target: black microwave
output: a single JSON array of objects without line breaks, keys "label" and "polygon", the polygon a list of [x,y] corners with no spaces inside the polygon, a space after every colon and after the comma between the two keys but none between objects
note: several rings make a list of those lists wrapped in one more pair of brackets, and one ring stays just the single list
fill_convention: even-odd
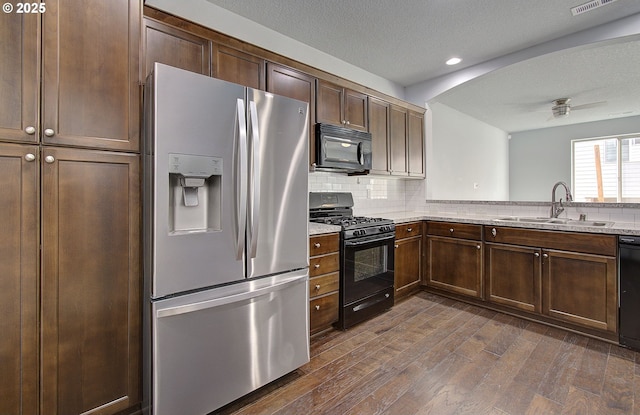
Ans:
[{"label": "black microwave", "polygon": [[341,127],[328,124],[319,123],[315,125],[316,139],[316,168],[349,172],[367,173],[371,168],[371,150],[372,146],[370,133]]}]

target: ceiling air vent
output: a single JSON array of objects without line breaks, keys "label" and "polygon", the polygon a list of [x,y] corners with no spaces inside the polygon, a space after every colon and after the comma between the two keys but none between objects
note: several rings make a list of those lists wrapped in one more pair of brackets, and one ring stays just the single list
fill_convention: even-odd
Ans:
[{"label": "ceiling air vent", "polygon": [[618,0],[594,0],[572,8],[571,11],[573,16],[576,16],[585,13],[613,2]]}]

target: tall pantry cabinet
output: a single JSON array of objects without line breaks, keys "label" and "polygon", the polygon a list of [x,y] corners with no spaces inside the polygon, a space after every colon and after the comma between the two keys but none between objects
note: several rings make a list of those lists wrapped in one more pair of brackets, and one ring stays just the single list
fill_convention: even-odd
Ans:
[{"label": "tall pantry cabinet", "polygon": [[2,213],[0,247],[0,368],[0,414],[113,414],[135,410],[140,401],[141,310],[139,133],[140,95],[138,81],[138,65],[141,0],[58,0],[45,2],[46,10],[38,14],[1,13],[0,21],[0,209]]}]

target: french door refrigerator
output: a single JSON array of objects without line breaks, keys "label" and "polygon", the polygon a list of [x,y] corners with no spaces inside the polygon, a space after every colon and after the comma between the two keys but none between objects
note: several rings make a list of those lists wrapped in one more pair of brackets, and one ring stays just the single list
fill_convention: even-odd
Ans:
[{"label": "french door refrigerator", "polygon": [[308,283],[308,104],[156,63],[145,87],[145,199],[144,203],[146,323],[145,360],[145,409],[154,415],[206,414],[309,362]]}]

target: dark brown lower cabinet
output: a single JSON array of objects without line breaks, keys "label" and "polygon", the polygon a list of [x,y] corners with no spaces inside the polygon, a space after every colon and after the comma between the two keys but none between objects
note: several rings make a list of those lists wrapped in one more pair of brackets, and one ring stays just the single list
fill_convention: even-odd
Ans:
[{"label": "dark brown lower cabinet", "polygon": [[551,250],[545,250],[543,254],[543,313],[553,318],[586,327],[609,332],[617,332],[617,281],[616,258],[604,256]]},{"label": "dark brown lower cabinet", "polygon": [[487,243],[485,247],[486,263],[485,273],[486,289],[485,297],[488,301],[531,312],[540,313],[542,309],[541,276],[541,264],[540,260],[541,250],[534,248]]},{"label": "dark brown lower cabinet", "polygon": [[0,224],[0,309],[1,313],[0,359],[3,375],[0,379],[0,413],[30,415],[115,414],[128,409],[134,410],[140,401],[141,305],[139,174],[139,155],[123,153],[0,143],[0,208],[6,217]]},{"label": "dark brown lower cabinet", "polygon": [[0,143],[0,211],[3,217],[0,223],[0,365],[2,373],[0,377],[0,414],[32,415],[38,413],[38,307],[39,289],[38,278],[39,250],[39,165],[36,158],[30,161],[25,158],[29,153],[35,157],[38,153],[38,146]]},{"label": "dark brown lower cabinet", "polygon": [[482,270],[482,250],[480,242],[451,238],[447,238],[428,236],[427,241],[428,263],[427,284],[433,287],[477,298],[482,298],[481,282]]},{"label": "dark brown lower cabinet", "polygon": [[340,237],[338,233],[313,236],[309,238],[310,265],[309,278],[309,290],[310,334],[313,335],[322,332],[331,328],[333,323],[337,322],[339,317],[340,263],[340,256],[339,251]]},{"label": "dark brown lower cabinet", "polygon": [[397,301],[412,294],[418,290],[420,285],[421,279],[423,246],[422,231],[422,222],[396,225],[396,236],[394,258],[394,280],[395,292],[394,299]]},{"label": "dark brown lower cabinet", "polygon": [[482,226],[467,224],[440,222],[429,222],[427,226],[427,265],[426,284],[435,288],[480,299],[483,298],[482,286],[483,264],[483,246],[481,238]]},{"label": "dark brown lower cabinet", "polygon": [[41,414],[114,414],[140,402],[141,305],[139,156],[135,154],[60,148],[43,148],[42,153],[42,229],[41,320]]},{"label": "dark brown lower cabinet", "polygon": [[487,300],[493,303],[538,314],[562,322],[611,335],[617,333],[617,286],[616,237],[612,235],[599,235],[582,233],[558,232],[510,228],[485,227],[486,253],[485,283]]}]

